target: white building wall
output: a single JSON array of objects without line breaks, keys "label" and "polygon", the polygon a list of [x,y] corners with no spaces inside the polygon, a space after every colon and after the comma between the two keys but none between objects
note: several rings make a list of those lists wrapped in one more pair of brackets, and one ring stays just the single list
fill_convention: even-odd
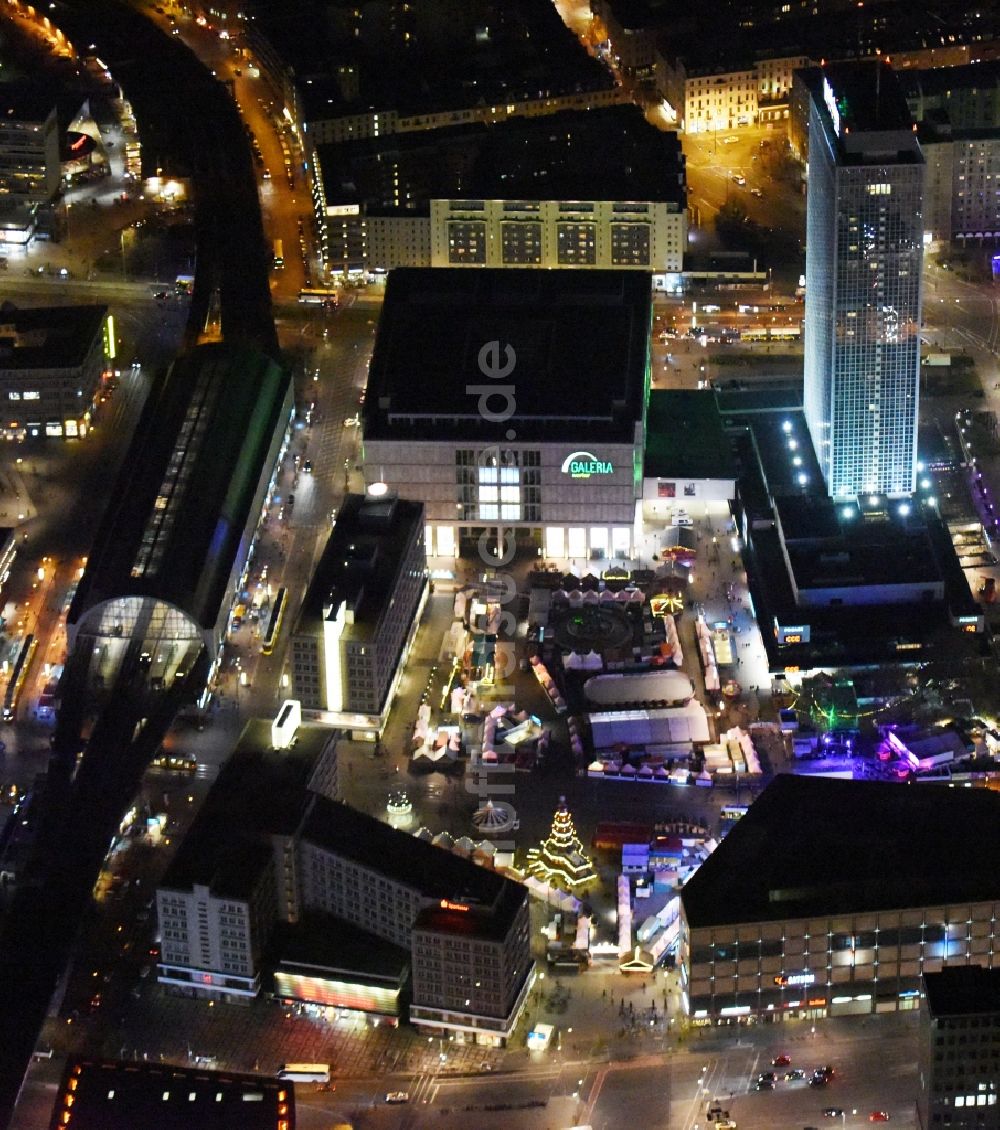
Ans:
[{"label": "white building wall", "polygon": [[[673,273],[682,270],[687,231],[687,213],[665,202],[566,201],[542,200],[518,209],[517,202],[501,200],[435,200],[431,202],[431,266],[465,266],[618,269],[625,268]],[[537,253],[534,258],[518,256],[504,247],[504,225],[537,225],[538,236]],[[648,256],[635,257],[615,251],[615,226],[648,230]],[[571,229],[575,238],[566,239]],[[482,253],[476,251],[481,241]]]}]

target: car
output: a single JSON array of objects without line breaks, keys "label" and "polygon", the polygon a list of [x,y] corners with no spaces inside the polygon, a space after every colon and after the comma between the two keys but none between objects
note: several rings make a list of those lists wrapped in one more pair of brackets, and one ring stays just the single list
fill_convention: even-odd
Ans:
[{"label": "car", "polygon": [[827,1085],[828,1079],[825,1075],[819,1074],[821,1075],[814,1074],[809,1081],[809,1085],[815,1087],[819,1087]]},{"label": "car", "polygon": [[733,174],[731,179],[736,185],[741,186],[746,186],[746,178],[741,174]]},{"label": "car", "polygon": [[168,292],[160,290],[153,295],[155,301],[166,301],[169,297]]},{"label": "car", "polygon": [[408,1092],[402,1091],[397,1091],[393,1092],[388,1092],[385,1096],[385,1102],[391,1104],[401,1104],[409,1102],[409,1096]]},{"label": "car", "polygon": [[754,1090],[759,1091],[772,1091],[775,1087],[775,1083],[773,1080],[761,1079],[754,1084]]},{"label": "car", "polygon": [[772,1083],[776,1081],[776,1074],[772,1071],[767,1071],[759,1073],[758,1077],[758,1081],[772,1082]]},{"label": "car", "polygon": [[881,1123],[890,1121],[890,1116],[888,1112],[880,1110],[869,1113],[868,1121],[874,1123]]},{"label": "car", "polygon": [[750,188],[750,195],[757,198],[763,198],[763,191],[759,188]]},{"label": "car", "polygon": [[835,1075],[835,1071],[833,1065],[826,1065],[815,1068],[814,1074],[819,1075],[824,1075],[829,1079]]},{"label": "car", "polygon": [[269,169],[265,167],[262,172],[262,179],[267,180],[271,180],[271,173]]},{"label": "car", "polygon": [[791,1061],[791,1057],[785,1053],[781,1053],[773,1058],[771,1061],[773,1067],[790,1065]]},{"label": "car", "polygon": [[734,134],[723,139],[723,144],[729,145],[737,143],[739,139]]},{"label": "car", "polygon": [[841,1108],[832,1107],[824,1109],[823,1116],[829,1118],[840,1118],[844,1117],[846,1112]]},{"label": "car", "polygon": [[806,1072],[802,1069],[792,1069],[785,1072],[784,1077],[785,1081],[793,1081],[805,1079]]},{"label": "car", "polygon": [[303,471],[307,474],[313,474],[313,465],[311,460],[305,459],[303,466]]}]

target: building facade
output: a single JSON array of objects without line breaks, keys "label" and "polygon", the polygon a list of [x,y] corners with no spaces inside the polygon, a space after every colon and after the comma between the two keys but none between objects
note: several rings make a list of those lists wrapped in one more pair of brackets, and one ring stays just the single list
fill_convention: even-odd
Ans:
[{"label": "building facade", "polygon": [[924,225],[926,236],[930,241],[963,246],[995,246],[1000,240],[1000,128],[978,131],[927,130],[921,133],[921,144],[925,155],[927,170]]},{"label": "building facade", "polygon": [[809,161],[804,359],[806,419],[828,491],[834,498],[871,494],[908,497],[915,488],[921,306],[924,160],[906,104],[890,66],[880,62],[811,69],[800,73],[809,92]]},{"label": "building facade", "polygon": [[426,596],[426,563],[423,506],[386,493],[375,496],[348,495],[340,508],[335,525],[307,593],[291,642],[293,692],[306,709],[337,716],[359,729],[372,728],[380,732],[392,700],[392,690],[401,669]]},{"label": "building facade", "polygon": [[423,1031],[455,1035],[464,1041],[503,1043],[511,1033],[510,1018],[519,1016],[533,981],[525,972],[531,969],[529,903],[512,892],[512,920],[501,933],[493,916],[466,902],[444,900],[420,912],[413,927],[413,998],[410,1009],[410,1020]]},{"label": "building facade", "polygon": [[686,213],[680,205],[667,201],[433,200],[430,207],[431,266],[466,266],[568,268],[628,268],[659,273],[681,273],[686,239]]},{"label": "building facade", "polygon": [[59,136],[56,106],[50,97],[38,90],[22,88],[15,84],[4,84],[0,91],[0,199],[25,204],[45,203],[56,196],[60,183]]},{"label": "building facade", "polygon": [[925,974],[921,1012],[918,1111],[919,1125],[925,1130],[938,1127],[981,1128],[997,1126],[1000,1116],[1000,970],[973,964]]},{"label": "building facade", "polygon": [[235,1001],[253,999],[260,992],[263,950],[276,916],[275,875],[265,848],[256,854],[255,867],[249,869],[250,883],[242,889],[223,881],[217,892],[211,885],[196,883],[189,889],[158,888],[156,896],[161,939],[160,967],[158,981],[181,995],[196,995],[206,999]]}]

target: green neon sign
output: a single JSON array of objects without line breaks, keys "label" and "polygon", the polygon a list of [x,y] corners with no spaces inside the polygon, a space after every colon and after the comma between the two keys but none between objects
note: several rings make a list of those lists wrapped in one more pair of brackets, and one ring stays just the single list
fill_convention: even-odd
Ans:
[{"label": "green neon sign", "polygon": [[613,463],[602,460],[592,453],[587,451],[575,451],[566,457],[561,467],[561,471],[570,475],[575,478],[588,478],[595,475],[609,475],[614,473]]}]

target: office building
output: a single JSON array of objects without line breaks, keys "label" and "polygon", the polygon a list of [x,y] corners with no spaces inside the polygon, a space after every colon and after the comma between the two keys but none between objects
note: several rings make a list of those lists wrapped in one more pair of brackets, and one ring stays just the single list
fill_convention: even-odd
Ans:
[{"label": "office building", "polygon": [[60,182],[60,163],[57,109],[50,93],[38,87],[20,83],[1,83],[0,88],[0,206],[7,204],[40,204],[51,200],[58,193]]},{"label": "office building", "polygon": [[928,784],[906,788],[890,783],[839,780],[783,774],[776,777],[686,885],[681,896],[681,976],[688,1014],[695,1023],[873,1014],[918,1008],[923,976],[952,966],[993,965],[998,950],[994,927],[1000,905],[1000,847],[993,832],[1000,814],[1000,796],[986,790],[953,790]]},{"label": "office building", "polygon": [[999,1098],[1000,1086],[1000,969],[975,964],[944,969],[938,972],[925,974],[921,1011],[918,1110],[919,1125],[925,1130],[948,1127],[968,1129],[994,1127],[1000,1124]]},{"label": "office building", "polygon": [[865,495],[909,496],[915,486],[921,308],[924,161],[910,113],[892,68],[881,60],[808,69],[797,74],[808,93],[809,164],[804,354],[806,419],[828,493],[836,499]]},{"label": "office building", "polygon": [[632,105],[483,124],[453,125],[446,128],[388,135],[319,147],[317,156],[327,201],[324,218],[326,257],[332,271],[387,270],[402,266],[526,267],[591,269],[622,268],[663,273],[680,273],[686,241],[686,180],[684,159],[676,134],[659,131]]},{"label": "office building", "polygon": [[291,641],[293,693],[306,710],[319,712],[325,720],[380,733],[392,701],[393,689],[417,626],[427,591],[423,505],[387,493],[367,496],[349,495],[345,498],[307,592]]},{"label": "office building", "polygon": [[17,308],[7,303],[0,312],[0,402],[5,410],[0,422],[0,436],[16,440],[40,437],[79,438],[87,434],[98,405],[102,373],[114,353],[113,324],[105,306],[95,305]]},{"label": "office building", "polygon": [[365,480],[424,502],[428,557],[478,556],[503,527],[504,545],[579,563],[632,556],[641,474],[649,367],[651,296],[648,275],[626,271],[443,269],[397,270],[390,275],[376,338],[362,418]]}]

